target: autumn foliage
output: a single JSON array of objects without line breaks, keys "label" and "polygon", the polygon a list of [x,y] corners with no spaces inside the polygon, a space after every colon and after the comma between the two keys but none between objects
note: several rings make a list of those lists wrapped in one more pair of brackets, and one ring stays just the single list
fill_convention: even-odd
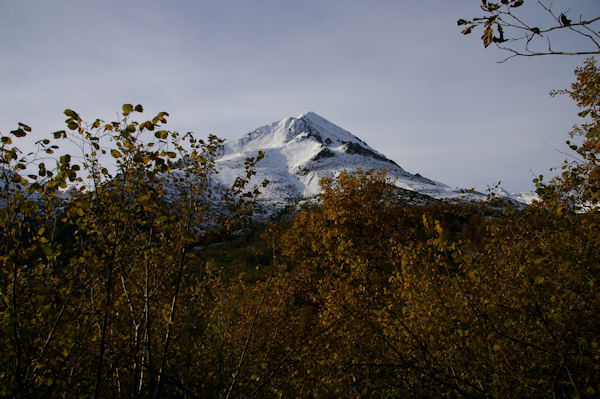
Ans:
[{"label": "autumn foliage", "polygon": [[[175,370],[183,363],[181,348],[192,349],[190,334],[206,327],[202,316],[211,312],[200,253],[192,248],[209,245],[242,226],[249,215],[258,191],[245,188],[259,157],[246,159],[246,175],[240,176],[231,188],[219,189],[211,184],[216,159],[222,151],[222,140],[210,135],[207,142],[163,129],[168,114],[162,112],[150,120],[139,122],[132,119],[132,115],[143,111],[142,107],[125,104],[121,120],[109,123],[99,120],[87,125],[75,111],[65,110],[68,131],[55,132],[52,139],[40,140],[37,153],[23,154],[13,142],[25,136],[31,129],[23,124],[2,138],[1,156],[2,204],[0,211],[1,285],[0,394],[4,396],[79,396],[114,397],[124,395],[139,397],[157,397],[180,392],[182,383]],[[83,151],[79,156],[55,155],[63,138],[77,143]]]},{"label": "autumn foliage", "polygon": [[281,250],[291,270],[285,280],[294,282],[290,302],[300,308],[310,308],[313,315],[309,329],[313,341],[320,341],[318,348],[307,348],[301,369],[316,371],[300,377],[303,382],[301,392],[312,389],[317,397],[333,395],[368,396],[550,396],[593,395],[598,389],[600,360],[597,286],[599,274],[600,247],[597,242],[598,218],[592,215],[556,215],[541,207],[519,212],[500,213],[477,207],[449,206],[418,207],[390,204],[384,176],[359,173],[355,176],[341,175],[335,188],[325,182],[322,212],[302,212],[281,239]]},{"label": "autumn foliage", "polygon": [[[68,131],[54,132],[54,138],[39,142],[39,153],[22,154],[15,143],[31,130],[26,124],[2,137],[0,216],[0,396],[12,397],[223,397],[227,398],[314,397],[597,397],[600,393],[600,256],[597,173],[598,137],[598,72],[592,60],[577,72],[578,82],[567,93],[577,100],[587,121],[574,128],[572,148],[580,158],[565,164],[564,173],[548,183],[537,181],[542,200],[522,210],[496,204],[434,203],[426,206],[407,203],[384,172],[359,170],[323,180],[319,203],[300,211],[284,222],[246,228],[259,191],[247,184],[261,155],[246,160],[246,172],[229,188],[218,188],[210,182],[223,143],[212,135],[206,142],[165,130],[166,112],[144,122],[131,118],[142,112],[141,106],[124,105],[121,121],[84,123],[75,111],[66,110]],[[60,155],[60,140],[67,138],[81,143],[82,156]]]}]

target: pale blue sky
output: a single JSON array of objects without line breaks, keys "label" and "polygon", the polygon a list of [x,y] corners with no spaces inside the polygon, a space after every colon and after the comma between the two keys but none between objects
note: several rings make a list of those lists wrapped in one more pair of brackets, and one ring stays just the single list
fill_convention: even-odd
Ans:
[{"label": "pale blue sky", "polygon": [[[561,164],[568,130],[577,121],[575,108],[568,98],[550,99],[549,90],[568,87],[573,78],[573,70],[585,57],[537,57],[496,64],[505,54],[494,48],[483,50],[477,32],[467,38],[460,35],[456,19],[479,15],[479,0],[361,1],[348,0],[260,1],[60,1],[0,0],[0,131],[11,131],[19,121],[32,125],[36,139],[63,128],[63,109],[72,108],[89,120],[114,118],[124,102],[144,104],[148,114],[164,110],[172,114],[168,127],[202,136],[212,133],[224,138],[234,138],[256,127],[311,110],[350,131],[409,171],[455,186],[484,189],[500,180],[508,191],[531,191],[533,177]],[[593,16],[600,16],[600,0],[555,0],[555,7],[561,11],[567,8]]]}]

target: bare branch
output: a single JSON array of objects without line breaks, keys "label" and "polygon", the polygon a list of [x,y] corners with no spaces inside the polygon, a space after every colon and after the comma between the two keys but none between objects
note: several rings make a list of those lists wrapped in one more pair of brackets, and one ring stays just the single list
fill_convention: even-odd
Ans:
[{"label": "bare branch", "polygon": [[[541,26],[535,25],[516,14],[518,6],[524,4],[520,2],[515,8],[516,1],[511,0],[500,7],[499,3],[488,3],[481,7],[486,15],[468,20],[462,19],[458,20],[458,25],[468,25],[467,29],[463,29],[462,34],[470,34],[474,28],[481,27],[485,30],[482,39],[485,48],[493,42],[499,49],[512,53],[498,63],[503,63],[515,57],[525,56],[558,55],[593,55],[600,54],[600,33],[593,29],[591,25],[600,21],[600,16],[589,18],[580,15],[578,20],[573,21],[566,16],[572,9],[565,10],[559,13],[553,9],[553,3],[549,4],[541,0],[536,0],[542,14],[547,14],[554,22]],[[552,45],[553,39],[552,35],[557,32],[571,33],[581,38],[585,46],[578,49],[560,48],[554,49]],[[546,49],[541,49],[537,38],[545,38],[546,44]],[[511,45],[502,45],[507,41]],[[525,31],[524,35],[517,33]]]}]

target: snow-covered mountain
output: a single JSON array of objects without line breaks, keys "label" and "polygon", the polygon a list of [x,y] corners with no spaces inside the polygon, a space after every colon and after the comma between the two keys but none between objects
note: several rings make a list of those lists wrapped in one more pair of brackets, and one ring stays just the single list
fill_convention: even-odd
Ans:
[{"label": "snow-covered mountain", "polygon": [[478,192],[450,187],[417,174],[408,173],[395,162],[372,148],[359,138],[313,112],[309,112],[296,117],[290,117],[271,124],[260,127],[244,135],[238,139],[226,142],[224,156],[218,160],[218,180],[225,185],[231,185],[236,177],[240,175],[244,168],[244,160],[248,157],[255,157],[259,151],[264,151],[265,155],[258,165],[253,184],[259,184],[265,179],[270,181],[269,185],[262,190],[260,201],[262,206],[276,211],[301,199],[313,196],[320,191],[319,180],[324,177],[334,177],[344,170],[353,171],[357,168],[387,170],[391,181],[399,188],[422,194],[435,199],[463,200],[484,200],[486,195]]},{"label": "snow-covered mountain", "polygon": [[[264,157],[258,164],[249,186],[258,186],[261,192],[255,218],[269,218],[290,206],[294,206],[301,200],[315,198],[320,191],[319,181],[325,177],[335,177],[345,170],[353,173],[360,167],[364,172],[371,169],[386,170],[390,183],[398,187],[398,198],[418,204],[430,203],[436,200],[463,201],[481,201],[488,197],[484,194],[476,191],[450,187],[417,174],[407,172],[395,162],[372,148],[359,138],[313,112],[309,112],[296,117],[292,117],[260,127],[235,140],[226,141],[223,156],[217,160],[217,173],[212,181],[214,190],[225,190],[232,185],[237,177],[245,175],[245,159],[257,156],[260,150],[264,152]],[[511,194],[497,187],[496,198],[513,203],[517,206],[532,202],[536,195],[529,194]],[[175,194],[180,190],[178,179],[183,178],[183,171],[174,171],[174,176],[167,178],[165,182],[168,191]],[[39,193],[35,192],[27,195],[35,201],[41,200]],[[68,191],[59,195],[65,200],[71,196]],[[7,198],[0,199],[0,208],[5,207]],[[0,190],[5,191],[4,182],[0,179]],[[261,183],[267,179],[270,183],[264,188]],[[14,187],[10,190],[19,190],[24,188]]]}]

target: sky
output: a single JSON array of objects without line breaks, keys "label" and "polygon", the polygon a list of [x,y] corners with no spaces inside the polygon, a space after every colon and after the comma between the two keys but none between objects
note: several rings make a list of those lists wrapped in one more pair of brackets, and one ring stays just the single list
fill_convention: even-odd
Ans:
[{"label": "sky", "polygon": [[[514,58],[504,63],[497,63],[508,55],[495,47],[482,48],[479,31],[463,37],[455,20],[480,16],[479,0],[427,0],[413,1],[383,0],[261,0],[85,1],[0,0],[0,132],[6,133],[22,122],[32,126],[31,140],[45,138],[51,132],[65,128],[63,110],[70,107],[87,120],[115,120],[123,103],[143,104],[146,117],[165,110],[171,115],[167,127],[182,132],[192,131],[200,138],[211,133],[226,139],[236,138],[254,128],[311,110],[356,135],[407,170],[455,187],[484,189],[499,182],[509,192],[533,190],[532,179],[540,174],[551,176],[550,168],[562,165],[568,151],[564,143],[573,124],[578,122],[576,107],[568,97],[550,98],[549,90],[567,88],[574,79],[573,70],[584,62],[584,56]],[[593,18],[600,15],[600,0],[554,0],[554,9]],[[541,23],[545,16],[523,6],[523,15]],[[577,40],[558,37],[556,45],[578,46]]]}]

